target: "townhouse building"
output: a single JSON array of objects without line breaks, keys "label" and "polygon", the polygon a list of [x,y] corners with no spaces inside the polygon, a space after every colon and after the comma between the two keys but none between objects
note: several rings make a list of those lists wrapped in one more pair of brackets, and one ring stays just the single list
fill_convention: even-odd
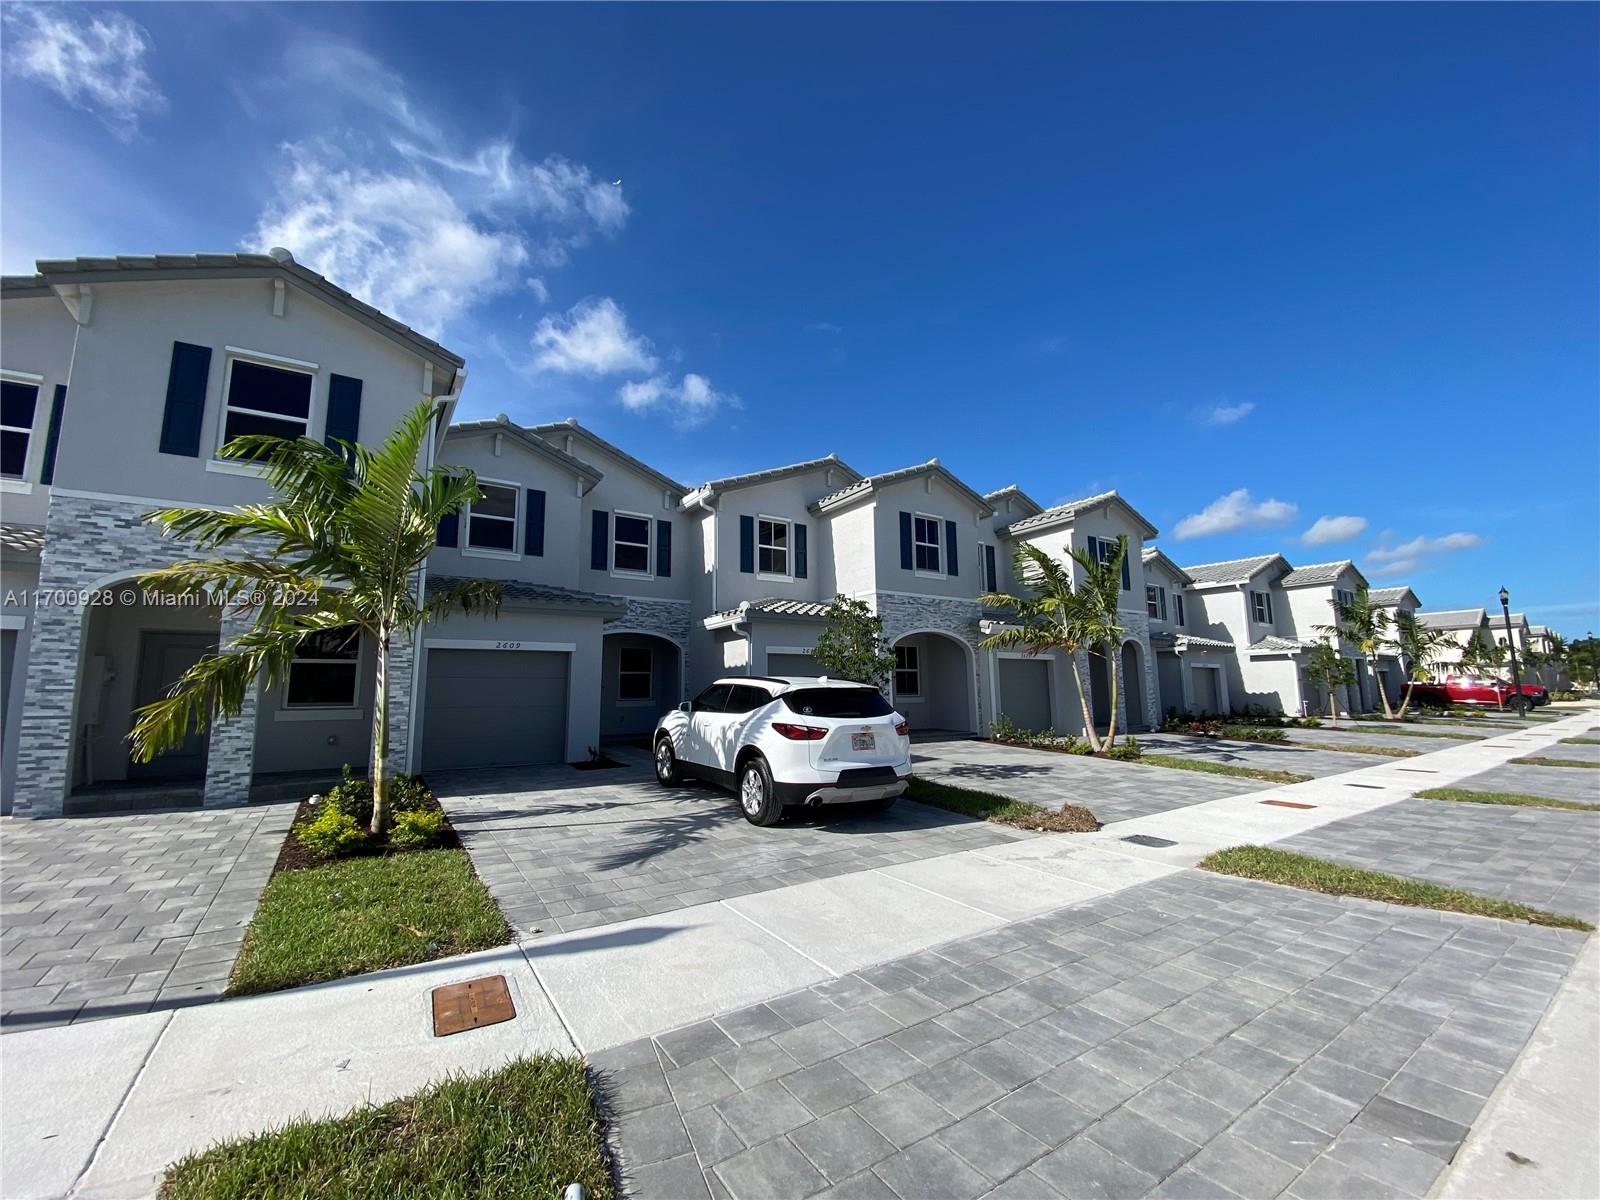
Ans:
[{"label": "townhouse building", "polygon": [[[1402,613],[1414,616],[1421,607],[1420,599],[1409,586],[1399,586],[1369,590],[1369,602],[1385,615],[1393,632],[1397,616]],[[1391,649],[1378,655],[1377,664],[1379,682],[1392,705],[1401,701],[1405,684],[1409,676],[1409,666]]]},{"label": "townhouse building", "polygon": [[1464,610],[1416,611],[1417,622],[1426,628],[1443,631],[1449,637],[1449,642],[1436,657],[1433,672],[1436,678],[1459,672],[1468,648],[1476,644],[1493,645],[1486,609],[1473,608]]}]

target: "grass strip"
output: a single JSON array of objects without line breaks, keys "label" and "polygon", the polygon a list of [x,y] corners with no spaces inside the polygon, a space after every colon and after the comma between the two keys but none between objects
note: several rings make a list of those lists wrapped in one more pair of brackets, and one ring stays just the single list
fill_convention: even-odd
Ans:
[{"label": "grass strip", "polygon": [[908,798],[924,804],[993,822],[1030,830],[1058,832],[1093,832],[1102,826],[1090,809],[1077,805],[1064,805],[1058,810],[1050,810],[1001,796],[913,776],[906,793]]},{"label": "grass strip", "polygon": [[511,937],[506,921],[488,891],[473,873],[465,850],[443,849],[380,857],[359,858],[303,870],[280,872],[270,880],[248,929],[228,989],[231,995],[255,994],[426,961],[503,944]]},{"label": "grass strip", "polygon": [[1600,805],[1546,797],[1534,794],[1475,790],[1456,788],[1433,788],[1414,793],[1418,798],[1496,805],[1520,806],[1587,811],[1600,811]]},{"label": "grass strip", "polygon": [[1600,738],[1581,736],[1575,736],[1561,739],[1561,744],[1589,745],[1600,745]]},{"label": "grass strip", "polygon": [[1165,768],[1245,778],[1277,783],[1298,783],[1310,781],[1313,777],[1285,771],[1240,766],[1178,756],[1146,753],[1137,760],[1140,764]]},{"label": "grass strip", "polygon": [[1594,927],[1581,919],[1513,902],[1482,896],[1459,889],[1401,877],[1262,846],[1242,845],[1211,853],[1198,864],[1200,868],[1223,874],[1275,883],[1331,895],[1347,896],[1413,907],[1433,909],[1562,928],[1592,931]]},{"label": "grass strip", "polygon": [[1587,769],[1595,769],[1600,768],[1600,762],[1546,757],[1534,755],[1515,758],[1508,761],[1515,764],[1545,767],[1553,767]]},{"label": "grass strip", "polygon": [[1290,744],[1303,748],[1341,753],[1361,754],[1394,758],[1406,758],[1419,756],[1425,752],[1405,747],[1364,744],[1331,744],[1316,742],[1291,741]]},{"label": "grass strip", "polygon": [[592,1200],[611,1200],[614,1194],[599,1112],[581,1059],[541,1055],[515,1061],[491,1073],[454,1077],[407,1097],[331,1119],[296,1121],[262,1135],[231,1140],[185,1158],[169,1168],[159,1193],[162,1200],[252,1200],[263,1197],[317,1197],[321,1200],[495,1200],[505,1197],[559,1197],[570,1183],[579,1182]]},{"label": "grass strip", "polygon": [[1403,724],[1386,725],[1369,722],[1363,722],[1359,732],[1364,735],[1371,734],[1404,737],[1459,740],[1481,740],[1491,735],[1465,731],[1451,732],[1419,729]]}]

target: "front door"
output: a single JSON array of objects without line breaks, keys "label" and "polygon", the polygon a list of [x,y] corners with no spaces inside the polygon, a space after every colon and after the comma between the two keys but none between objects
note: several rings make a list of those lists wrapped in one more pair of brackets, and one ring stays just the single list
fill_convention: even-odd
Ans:
[{"label": "front door", "polygon": [[[141,707],[163,697],[184,672],[206,655],[217,651],[218,639],[213,633],[147,632],[142,635],[140,659],[134,695],[136,707]],[[207,739],[204,734],[190,731],[179,745],[146,763],[130,762],[129,779],[168,781],[204,779]]]}]

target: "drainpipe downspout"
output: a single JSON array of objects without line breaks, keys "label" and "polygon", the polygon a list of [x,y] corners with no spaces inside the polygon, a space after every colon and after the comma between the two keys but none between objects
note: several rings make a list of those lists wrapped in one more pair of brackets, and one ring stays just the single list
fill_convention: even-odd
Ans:
[{"label": "drainpipe downspout", "polygon": [[710,502],[715,498],[715,491],[706,488],[703,493],[696,496],[691,505],[686,506],[686,512],[695,507],[707,514],[712,524],[710,542],[711,552],[710,559],[706,566],[711,578],[710,612],[719,611],[717,601],[718,592],[717,583],[716,538],[716,510]]}]

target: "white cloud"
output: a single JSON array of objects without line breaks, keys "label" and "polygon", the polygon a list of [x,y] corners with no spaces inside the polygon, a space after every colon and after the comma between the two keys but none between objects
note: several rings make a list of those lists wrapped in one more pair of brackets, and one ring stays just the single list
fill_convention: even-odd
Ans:
[{"label": "white cloud", "polygon": [[1241,488],[1220,497],[1198,513],[1187,516],[1178,522],[1173,535],[1180,540],[1234,531],[1247,528],[1279,524],[1294,518],[1298,510],[1294,504],[1274,499],[1268,499],[1258,502],[1253,501],[1247,489]]},{"label": "white cloud", "polygon": [[165,110],[167,100],[144,67],[152,43],[145,29],[123,14],[112,12],[92,13],[71,5],[11,5],[4,11],[8,34],[7,64],[13,72],[47,86],[72,105],[97,116],[120,140],[131,140],[137,133],[141,117]]},{"label": "white cloud", "polygon": [[1230,405],[1221,404],[1215,405],[1206,410],[1202,417],[1203,423],[1214,426],[1225,426],[1234,424],[1248,416],[1256,407],[1253,402],[1246,401]]},{"label": "white cloud", "polygon": [[1368,523],[1365,518],[1357,516],[1322,516],[1309,528],[1303,533],[1300,540],[1303,544],[1311,546],[1322,545],[1348,541],[1362,533],[1366,528]]},{"label": "white cloud", "polygon": [[1421,565],[1418,559],[1400,559],[1388,563],[1376,564],[1371,568],[1376,579],[1387,581],[1397,579],[1417,571]]},{"label": "white cloud", "polygon": [[1414,568],[1420,559],[1474,548],[1483,544],[1485,539],[1476,533],[1462,531],[1431,538],[1420,536],[1403,543],[1381,545],[1371,550],[1367,557],[1371,562],[1384,565],[1389,570],[1398,570],[1397,564],[1403,563]]},{"label": "white cloud", "polygon": [[626,383],[618,391],[619,398],[625,407],[637,414],[660,408],[669,410],[674,423],[682,428],[692,428],[703,424],[721,409],[741,407],[737,395],[716,391],[706,377],[693,373],[685,373],[679,384],[673,385],[667,376],[657,375],[642,381]]},{"label": "white cloud", "polygon": [[834,335],[840,335],[844,332],[842,327],[834,323],[826,321],[811,322],[806,327],[806,331]]},{"label": "white cloud", "polygon": [[563,316],[545,315],[532,337],[537,352],[535,363],[541,369],[596,376],[654,371],[657,361],[649,340],[631,331],[624,311],[609,297],[582,301]]}]

